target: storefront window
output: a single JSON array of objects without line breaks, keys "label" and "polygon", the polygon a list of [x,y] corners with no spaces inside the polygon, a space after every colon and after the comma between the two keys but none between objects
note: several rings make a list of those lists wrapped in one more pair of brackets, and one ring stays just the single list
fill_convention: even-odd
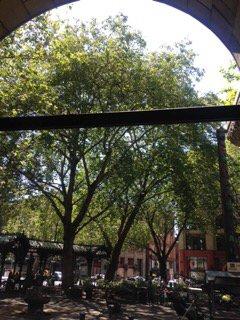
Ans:
[{"label": "storefront window", "polygon": [[189,258],[189,269],[192,270],[207,270],[207,260],[206,258],[190,257]]}]

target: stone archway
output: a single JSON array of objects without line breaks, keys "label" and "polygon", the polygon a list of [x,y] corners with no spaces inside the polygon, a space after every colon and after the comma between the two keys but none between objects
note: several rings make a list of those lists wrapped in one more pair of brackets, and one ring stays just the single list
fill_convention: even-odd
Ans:
[{"label": "stone archway", "polygon": [[190,15],[196,19],[201,22],[213,32],[223,43],[227,47],[234,57],[240,68],[240,0],[155,0],[155,1],[167,4],[176,8]]},{"label": "stone archway", "polygon": [[[240,0],[155,0],[155,1],[167,4],[176,8],[192,16],[201,22],[217,35],[229,50],[235,58],[240,68]],[[40,14],[59,6],[77,1],[78,0],[0,0],[0,39],[2,39],[18,27]]]},{"label": "stone archway", "polygon": [[59,7],[59,6],[78,1],[79,0],[0,0],[0,39],[2,39],[9,34],[14,30],[28,21],[37,16],[52,9]]}]

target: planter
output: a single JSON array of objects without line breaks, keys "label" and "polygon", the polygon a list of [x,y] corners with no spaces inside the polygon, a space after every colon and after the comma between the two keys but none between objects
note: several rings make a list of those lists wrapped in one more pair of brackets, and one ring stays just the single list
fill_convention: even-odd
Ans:
[{"label": "planter", "polygon": [[93,296],[93,288],[87,288],[86,290],[85,288],[86,298],[86,299],[91,300]]},{"label": "planter", "polygon": [[34,287],[27,290],[26,296],[24,300],[28,305],[28,312],[32,314],[44,313],[43,312],[44,304],[47,304],[50,300],[50,298],[42,293],[42,288],[40,287]]},{"label": "planter", "polygon": [[44,313],[43,312],[44,304],[47,304],[50,300],[50,298],[48,297],[37,298],[31,297],[33,298],[25,298],[24,300],[28,305],[28,312],[32,314]]},{"label": "planter", "polygon": [[85,291],[86,295],[86,299],[91,300],[93,296],[94,285],[93,284],[91,279],[86,279],[83,284],[83,290]]},{"label": "planter", "polygon": [[137,298],[138,302],[143,303],[145,303],[147,301],[148,297],[148,293],[147,288],[138,288],[137,291]]},{"label": "planter", "polygon": [[83,291],[81,287],[75,286],[73,287],[68,288],[65,292],[67,297],[68,298],[73,299],[77,299],[82,298],[82,293]]}]

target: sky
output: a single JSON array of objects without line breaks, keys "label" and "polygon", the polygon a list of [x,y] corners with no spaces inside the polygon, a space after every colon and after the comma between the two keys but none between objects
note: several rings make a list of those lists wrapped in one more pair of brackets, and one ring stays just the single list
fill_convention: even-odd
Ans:
[{"label": "sky", "polygon": [[205,75],[201,82],[197,85],[197,89],[201,92],[213,91],[217,93],[222,90],[226,83],[219,71],[221,67],[227,67],[234,59],[228,50],[223,44],[209,29],[192,17],[170,6],[149,0],[82,0],[72,4],[70,10],[68,6],[64,6],[54,10],[53,15],[62,19],[71,20],[76,18],[85,23],[93,18],[95,18],[100,21],[112,16],[122,13],[127,16],[129,24],[135,29],[141,31],[146,42],[149,50],[159,50],[160,46],[165,45],[172,45],[177,42],[187,39],[192,42],[192,47],[198,55],[196,62],[196,66],[205,70]]}]

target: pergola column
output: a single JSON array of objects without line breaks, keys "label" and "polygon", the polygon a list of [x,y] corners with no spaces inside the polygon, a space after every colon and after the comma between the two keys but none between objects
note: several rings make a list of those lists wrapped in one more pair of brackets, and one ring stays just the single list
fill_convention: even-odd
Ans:
[{"label": "pergola column", "polygon": [[1,253],[1,258],[0,273],[0,285],[2,281],[2,278],[4,267],[7,254],[8,253],[4,251],[2,252]]},{"label": "pergola column", "polygon": [[46,269],[47,258],[48,260],[48,255],[45,253],[39,253],[39,261],[40,259],[39,266],[39,271],[42,275],[44,271],[45,267]]},{"label": "pergola column", "polygon": [[32,270],[34,262],[34,260],[35,260],[32,252],[31,251],[29,258],[27,268],[26,277],[28,277],[32,274]]},{"label": "pergola column", "polygon": [[87,263],[87,273],[88,277],[91,277],[92,273],[93,260],[93,256],[91,255],[90,255],[86,257]]}]

